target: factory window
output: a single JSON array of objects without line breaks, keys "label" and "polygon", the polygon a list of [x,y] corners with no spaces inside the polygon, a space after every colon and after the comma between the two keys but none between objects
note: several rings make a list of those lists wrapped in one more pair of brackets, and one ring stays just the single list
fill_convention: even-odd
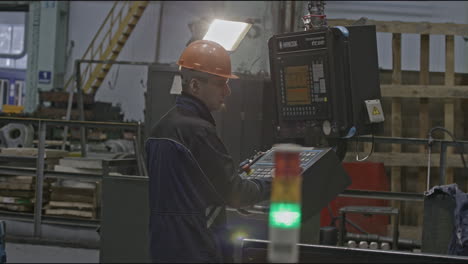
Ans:
[{"label": "factory window", "polygon": [[25,69],[27,58],[25,47],[25,36],[26,12],[2,12],[0,14],[0,68],[12,68]]}]

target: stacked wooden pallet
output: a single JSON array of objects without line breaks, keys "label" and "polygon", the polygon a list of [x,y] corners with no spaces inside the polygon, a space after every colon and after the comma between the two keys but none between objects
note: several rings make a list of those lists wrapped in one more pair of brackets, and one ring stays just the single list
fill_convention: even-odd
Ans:
[{"label": "stacked wooden pallet", "polygon": [[[37,148],[0,148],[0,156],[21,157],[30,157],[35,158],[38,154]],[[68,155],[67,151],[58,150],[54,149],[45,149],[45,153],[44,158],[45,156],[44,164],[46,170],[53,169],[56,164],[60,161],[58,160]],[[2,166],[26,167],[36,168],[37,164],[35,159],[29,162],[22,160],[17,161],[11,160],[7,162],[2,162]]]},{"label": "stacked wooden pallet", "polygon": [[98,212],[98,195],[97,197],[98,184],[82,185],[72,183],[67,186],[52,186],[50,192],[50,199],[44,208],[46,215],[52,215],[69,216],[87,218],[95,219]]},{"label": "stacked wooden pallet", "polygon": [[[53,185],[50,190],[51,194],[50,199],[44,208],[46,215],[52,215],[67,216],[96,219],[99,214],[100,188],[99,182],[82,181],[74,180],[62,180]],[[81,173],[97,175],[102,175],[102,161],[97,159],[85,158],[62,158],[57,165],[54,166],[54,170],[57,171],[69,173]]]},{"label": "stacked wooden pallet", "polygon": [[[36,176],[11,175],[0,175],[0,210],[16,211],[21,212],[33,212],[34,210],[36,185]],[[37,148],[0,148],[0,156],[17,157],[29,157],[33,159],[22,160],[24,159],[15,160],[14,158],[7,161],[2,161],[0,166],[15,167],[25,167],[34,168],[37,166],[37,162],[34,158],[37,157]],[[46,149],[45,152],[45,169],[53,168],[57,164],[59,159],[67,155],[66,151]],[[56,180],[52,179],[45,179],[43,186],[43,202],[46,203],[50,196],[50,186]]]},{"label": "stacked wooden pallet", "polygon": [[[35,177],[31,176],[0,176],[0,209],[5,209],[10,211],[29,212],[34,212],[35,194]],[[53,181],[53,179],[48,179],[44,182],[43,197],[43,201],[46,202],[49,198],[49,189],[50,185]]]}]

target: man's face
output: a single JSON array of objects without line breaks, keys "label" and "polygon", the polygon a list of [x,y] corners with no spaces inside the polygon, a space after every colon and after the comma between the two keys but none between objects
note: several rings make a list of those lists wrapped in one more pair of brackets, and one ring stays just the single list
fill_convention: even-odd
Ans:
[{"label": "man's face", "polygon": [[228,82],[229,79],[222,77],[212,75],[205,80],[194,80],[197,82],[197,86],[193,91],[195,96],[205,103],[205,104],[211,112],[219,110],[224,106],[225,98],[231,94],[231,91]]}]

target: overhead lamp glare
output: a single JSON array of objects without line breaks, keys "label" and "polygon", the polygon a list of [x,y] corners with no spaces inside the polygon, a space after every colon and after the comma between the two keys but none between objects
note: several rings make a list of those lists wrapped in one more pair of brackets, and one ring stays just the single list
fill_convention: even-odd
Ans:
[{"label": "overhead lamp glare", "polygon": [[211,24],[208,30],[203,39],[204,40],[210,40],[218,43],[224,47],[228,51],[232,51],[236,49],[251,27],[253,25],[248,23],[216,19],[211,23]]}]

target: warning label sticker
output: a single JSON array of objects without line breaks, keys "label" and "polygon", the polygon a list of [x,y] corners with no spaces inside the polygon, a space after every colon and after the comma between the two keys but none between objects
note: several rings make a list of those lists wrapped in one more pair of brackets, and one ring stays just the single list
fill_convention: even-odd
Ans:
[{"label": "warning label sticker", "polygon": [[383,110],[379,99],[374,99],[376,100],[367,100],[365,101],[367,112],[369,119],[370,123],[377,123],[384,122],[385,119],[384,116]]},{"label": "warning label sticker", "polygon": [[380,115],[381,114],[378,108],[374,106],[373,109],[372,114],[375,115]]}]

